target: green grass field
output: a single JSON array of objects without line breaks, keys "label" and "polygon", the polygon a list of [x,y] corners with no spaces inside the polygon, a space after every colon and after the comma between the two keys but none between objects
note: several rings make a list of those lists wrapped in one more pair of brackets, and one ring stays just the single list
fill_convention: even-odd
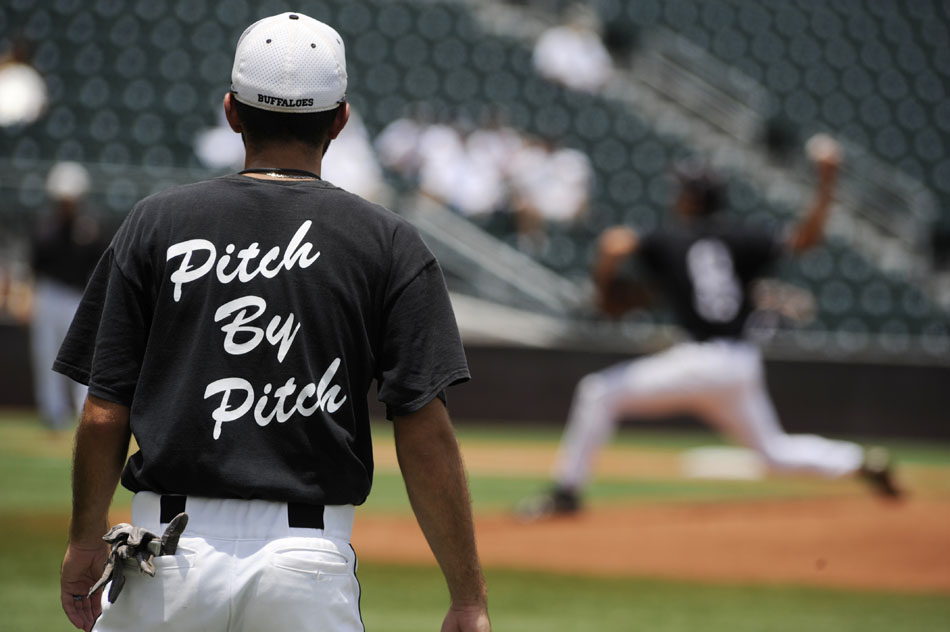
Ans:
[{"label": "green grass field", "polygon": [[[728,585],[665,581],[646,578],[616,580],[488,568],[492,618],[496,631],[537,632],[604,632],[640,630],[679,632],[758,631],[945,631],[950,629],[950,598],[946,595],[895,594],[807,588],[779,585]],[[58,604],[58,567],[64,547],[69,503],[69,438],[51,439],[30,414],[10,413],[0,415],[0,613],[0,631],[52,631],[72,629]],[[359,575],[363,589],[362,607],[367,630],[378,632],[421,632],[438,629],[447,604],[446,590],[436,567],[384,565],[363,559]],[[737,495],[798,495],[815,489],[807,483],[782,480],[722,485],[699,481],[669,480],[629,481],[604,479],[591,490],[595,502],[726,498]],[[471,481],[476,511],[501,509],[543,485],[543,478],[486,476],[474,472]],[[950,481],[950,446],[895,442],[891,447],[903,462]],[[460,428],[462,442],[555,442],[557,430],[502,430],[495,426]],[[398,474],[381,467],[371,501],[360,511],[409,512]],[[633,442],[659,450],[675,451],[715,441],[708,434],[631,433],[621,436],[618,443]],[[115,506],[128,507],[129,493],[119,490]],[[384,442],[388,429],[381,424],[377,430]]]}]

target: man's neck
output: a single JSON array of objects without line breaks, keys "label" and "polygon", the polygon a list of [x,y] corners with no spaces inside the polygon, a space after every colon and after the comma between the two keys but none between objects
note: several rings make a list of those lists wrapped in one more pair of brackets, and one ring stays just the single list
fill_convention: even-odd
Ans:
[{"label": "man's neck", "polygon": [[310,172],[321,175],[322,157],[320,152],[311,148],[303,149],[283,146],[270,148],[256,149],[247,153],[245,161],[245,169],[292,169]]}]

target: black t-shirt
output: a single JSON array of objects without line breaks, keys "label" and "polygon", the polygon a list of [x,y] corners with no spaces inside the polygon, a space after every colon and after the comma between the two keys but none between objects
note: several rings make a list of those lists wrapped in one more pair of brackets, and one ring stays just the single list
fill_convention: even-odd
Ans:
[{"label": "black t-shirt", "polygon": [[750,293],[751,282],[765,274],[782,253],[782,242],[774,232],[752,226],[710,221],[699,221],[690,226],[660,230],[644,236],[637,250],[637,261],[645,267],[653,282],[667,301],[680,325],[697,341],[715,338],[741,338],[748,318],[753,309]]},{"label": "black t-shirt", "polygon": [[80,291],[84,289],[87,281],[107,245],[107,237],[102,237],[98,224],[89,217],[84,216],[64,218],[54,216],[46,219],[37,229],[32,237],[31,250],[31,265],[36,276],[51,279]]},{"label": "black t-shirt", "polygon": [[318,504],[360,504],[370,492],[373,464],[366,395],[373,379],[390,417],[416,412],[448,386],[469,378],[468,368],[440,267],[413,227],[399,216],[322,181],[275,181],[232,175],[155,194],[135,205],[92,276],[54,369],[90,386],[92,395],[131,407],[131,428],[140,448],[123,469],[122,482],[127,489],[226,498],[257,498]]}]

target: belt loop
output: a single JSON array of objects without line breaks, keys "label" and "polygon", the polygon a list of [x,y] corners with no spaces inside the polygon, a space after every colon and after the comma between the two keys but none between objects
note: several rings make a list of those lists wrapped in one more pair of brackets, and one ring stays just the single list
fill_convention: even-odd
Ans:
[{"label": "belt loop", "polygon": [[177,515],[185,511],[187,497],[183,495],[162,495],[160,499],[160,524],[168,524]]},{"label": "belt loop", "polygon": [[287,508],[288,526],[292,528],[303,528],[324,529],[324,505],[312,505],[292,502],[287,504]]}]

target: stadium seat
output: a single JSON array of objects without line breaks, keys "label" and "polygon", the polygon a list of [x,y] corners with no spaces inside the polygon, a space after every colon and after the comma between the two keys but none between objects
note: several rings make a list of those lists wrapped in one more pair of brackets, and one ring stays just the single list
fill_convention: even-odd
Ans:
[{"label": "stadium seat", "polygon": [[[592,253],[591,232],[620,221],[648,230],[663,221],[674,193],[666,172],[672,161],[691,152],[682,142],[656,133],[627,105],[592,95],[574,93],[535,75],[529,45],[484,32],[464,3],[397,0],[315,0],[300,7],[335,24],[347,43],[351,101],[360,111],[371,136],[405,111],[407,104],[425,101],[440,115],[461,112],[475,119],[484,108],[503,106],[507,122],[527,134],[551,136],[587,154],[595,170],[588,224],[579,232],[557,232],[540,260],[567,275],[584,275]],[[950,111],[947,100],[950,53],[946,53],[946,16],[935,15],[933,3],[828,3],[817,0],[738,2],[724,0],[601,0],[594,4],[603,19],[618,21],[645,32],[656,25],[670,29],[762,83],[777,103],[776,112],[802,130],[830,128],[922,178],[950,201],[950,161],[947,157]],[[46,78],[51,106],[44,120],[11,136],[3,131],[11,162],[22,165],[68,157],[109,165],[135,165],[155,175],[170,167],[198,167],[191,145],[197,131],[213,125],[221,96],[227,89],[233,43],[254,15],[288,10],[288,2],[123,0],[18,0],[0,7],[0,33],[20,31],[37,43],[33,61]],[[818,248],[781,272],[814,292],[822,307],[818,326],[845,326],[844,342],[853,346],[879,335],[897,349],[908,335],[940,330],[940,312],[907,280],[892,278],[840,243]],[[792,213],[742,179],[728,174],[731,213],[776,225]],[[104,187],[101,202],[112,213],[123,215],[143,190],[118,170]],[[17,209],[4,209],[2,219],[26,217],[43,203],[41,185],[34,176],[16,191]],[[500,220],[491,229],[513,241],[512,225]],[[558,0],[547,5],[558,11],[569,7],[571,0]]]}]

